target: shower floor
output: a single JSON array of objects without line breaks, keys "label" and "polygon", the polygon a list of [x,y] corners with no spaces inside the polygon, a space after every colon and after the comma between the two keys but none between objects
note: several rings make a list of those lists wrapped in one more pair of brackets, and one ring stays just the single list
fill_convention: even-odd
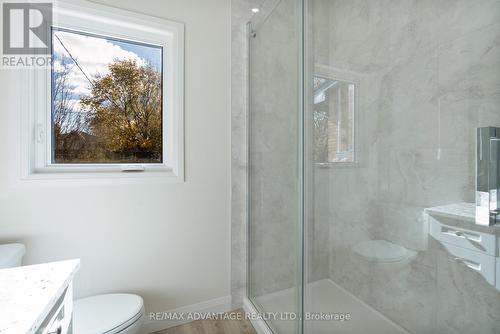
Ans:
[{"label": "shower floor", "polygon": [[[349,313],[352,319],[348,321],[305,321],[305,333],[324,334],[338,333],[339,334],[357,334],[361,333],[380,334],[409,334],[406,330],[396,324],[357,298],[329,279],[325,279],[308,284],[308,290],[305,311],[312,314]],[[296,289],[289,289],[254,298],[259,306],[266,312],[294,312],[295,298]],[[295,333],[294,321],[273,321],[270,326],[278,333]]]}]

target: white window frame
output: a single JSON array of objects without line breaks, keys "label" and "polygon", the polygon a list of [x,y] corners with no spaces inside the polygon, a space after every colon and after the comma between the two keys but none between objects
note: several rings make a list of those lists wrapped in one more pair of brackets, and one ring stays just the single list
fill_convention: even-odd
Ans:
[{"label": "white window frame", "polygon": [[72,178],[115,177],[138,178],[154,176],[166,177],[172,180],[184,181],[184,119],[183,115],[184,103],[184,24],[176,22],[80,0],[54,2],[53,27],[78,32],[127,41],[144,43],[163,47],[162,87],[163,147],[162,163],[134,164],[62,164],[52,163],[52,115],[51,68],[48,66],[42,69],[26,71],[27,95],[23,94],[29,115],[23,120],[23,124],[28,124],[30,129],[23,129],[29,136],[22,141],[24,153],[24,178]]}]

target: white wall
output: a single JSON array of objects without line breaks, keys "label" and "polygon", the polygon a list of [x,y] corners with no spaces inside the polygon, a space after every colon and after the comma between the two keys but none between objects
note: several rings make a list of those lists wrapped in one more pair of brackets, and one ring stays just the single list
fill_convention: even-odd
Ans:
[{"label": "white wall", "polygon": [[0,219],[0,243],[18,241],[25,243],[28,249],[25,263],[29,264],[81,257],[82,266],[75,283],[77,297],[99,293],[125,291],[138,293],[145,297],[147,311],[164,311],[230,294],[230,0],[107,0],[101,2],[186,23],[185,98],[185,126],[186,182],[182,184],[148,181],[121,182],[101,181],[70,183],[63,181],[19,181],[19,136],[20,92],[22,85],[16,78],[14,70],[0,70]]}]

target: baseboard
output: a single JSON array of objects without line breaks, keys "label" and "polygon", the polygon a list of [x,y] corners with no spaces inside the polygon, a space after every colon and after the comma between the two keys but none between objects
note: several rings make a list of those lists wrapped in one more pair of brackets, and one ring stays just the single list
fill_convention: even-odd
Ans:
[{"label": "baseboard", "polygon": [[[251,317],[251,322],[254,328],[258,334],[273,334],[273,332],[268,326],[264,320],[260,317]],[[253,304],[248,298],[244,298],[243,303],[243,305],[244,311],[252,315],[258,314],[259,312],[258,311]],[[258,320],[256,320],[252,319],[254,318]]]},{"label": "baseboard", "polygon": [[[171,314],[174,313],[178,314],[197,313],[214,313],[231,311],[231,295],[218,298],[186,306],[171,310],[163,311],[162,312]],[[184,324],[190,322],[190,320],[184,319],[170,319],[154,320],[150,319],[149,314],[146,313],[143,324],[142,323],[140,334],[147,334]]]}]

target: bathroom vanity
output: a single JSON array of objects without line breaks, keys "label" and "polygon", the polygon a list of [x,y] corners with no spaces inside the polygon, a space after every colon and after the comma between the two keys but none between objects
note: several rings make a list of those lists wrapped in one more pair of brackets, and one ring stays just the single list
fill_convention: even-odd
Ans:
[{"label": "bathroom vanity", "polygon": [[476,224],[476,207],[474,203],[458,203],[454,204],[425,209],[425,214],[428,221],[430,235],[440,243],[451,256],[454,261],[461,263],[473,271],[483,276],[488,283],[500,291],[500,256],[499,252],[500,236],[500,225],[482,226]]},{"label": "bathroom vanity", "polygon": [[73,307],[72,284],[73,279],[80,266],[80,260],[70,260],[66,261],[4,269],[0,270],[0,334],[61,334],[72,333],[72,313]]}]

